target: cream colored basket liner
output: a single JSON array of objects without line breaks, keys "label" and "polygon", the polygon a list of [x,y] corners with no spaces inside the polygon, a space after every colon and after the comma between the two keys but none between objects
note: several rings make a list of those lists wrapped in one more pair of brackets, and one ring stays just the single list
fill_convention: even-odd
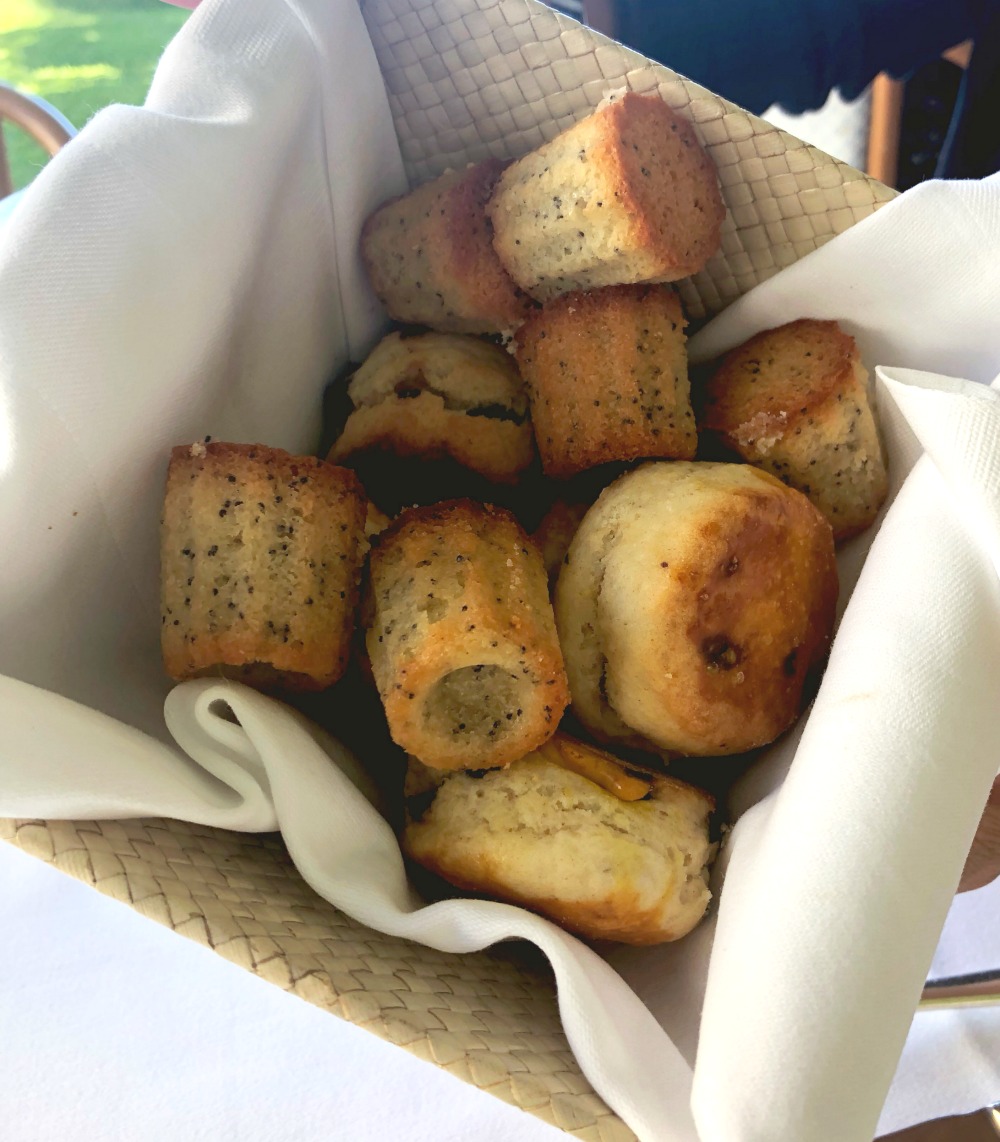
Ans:
[{"label": "cream colored basket liner", "polygon": [[[363,1027],[581,1139],[617,1142],[634,1136],[588,1087],[561,1032],[551,978],[538,958],[526,963],[517,949],[455,957],[373,932],[345,917],[307,888],[277,837],[236,834],[170,820],[113,822],[0,821],[0,836],[287,990]],[[870,214],[895,192],[688,81],[531,0],[436,0],[372,0],[362,6],[385,80],[408,175],[414,184],[443,170],[492,155],[503,158],[524,153],[579,118],[615,89],[657,93],[694,122],[719,171],[728,211],[721,250],[701,274],[679,285],[687,311],[695,319],[716,313],[737,297]]]}]

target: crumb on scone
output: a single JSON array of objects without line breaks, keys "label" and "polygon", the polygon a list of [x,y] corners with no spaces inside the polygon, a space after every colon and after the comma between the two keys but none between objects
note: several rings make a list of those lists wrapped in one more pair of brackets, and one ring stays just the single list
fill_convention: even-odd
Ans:
[{"label": "crumb on scone", "polygon": [[701,426],[746,460],[766,470],[807,496],[831,523],[838,542],[863,530],[873,522],[888,490],[887,474],[870,392],[869,376],[860,360],[856,342],[833,321],[802,319],[762,333],[727,354],[707,384]]}]

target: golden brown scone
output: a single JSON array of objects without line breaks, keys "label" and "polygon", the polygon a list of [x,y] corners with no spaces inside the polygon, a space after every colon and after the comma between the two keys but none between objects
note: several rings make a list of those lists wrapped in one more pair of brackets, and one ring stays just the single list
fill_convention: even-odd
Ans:
[{"label": "golden brown scone", "polygon": [[364,535],[370,546],[371,540],[389,527],[391,520],[389,516],[384,513],[372,502],[367,501],[364,525]]},{"label": "golden brown scone", "polygon": [[442,769],[505,765],[543,743],[555,730],[568,701],[568,689],[541,557],[510,512],[469,501],[453,501],[405,511],[379,539],[371,554],[369,622],[366,643],[391,734],[395,742],[427,764]]},{"label": "golden brown scone", "polygon": [[354,409],[327,457],[331,462],[352,465],[360,454],[385,451],[399,457],[438,460],[446,457],[494,482],[513,483],[534,458],[534,446],[525,388],[512,357],[501,348],[473,337],[435,333],[405,336],[395,331],[384,338],[350,380],[348,390]]},{"label": "golden brown scone", "polygon": [[531,303],[505,272],[492,246],[492,230],[484,208],[504,164],[492,159],[460,171],[450,171],[406,195],[386,203],[365,222],[361,242],[362,254],[374,289],[394,319],[450,332],[467,333],[505,333],[519,325]]},{"label": "golden brown scone", "polygon": [[558,733],[550,742],[505,768],[476,773],[431,771],[411,758],[407,776],[407,817],[403,845],[411,857],[459,887],[525,906],[586,937],[646,946],[677,939],[694,929],[709,905],[708,864],[713,852],[708,833],[708,817],[714,805],[708,794],[676,780],[627,767],[609,755]]},{"label": "golden brown scone", "polygon": [[700,145],[692,125],[658,97],[629,94],[601,108],[503,171],[487,207],[494,229],[494,247],[514,281],[542,302],[562,293],[622,283],[677,280],[699,271],[720,246],[720,226],[725,215],[715,166]]},{"label": "golden brown scone", "polygon": [[840,329],[836,322],[804,319],[761,333],[727,355],[708,383],[701,427],[719,436],[730,449],[804,493],[829,520],[838,542],[871,525],[887,493],[887,474],[869,392],[869,377],[861,362],[854,339]]},{"label": "golden brown scone", "polygon": [[698,442],[690,399],[684,319],[679,300],[669,285],[612,286],[589,293],[569,293],[547,304],[523,325],[516,335],[516,357],[529,394],[533,424],[544,472],[560,479],[603,463],[648,458],[693,459]]},{"label": "golden brown scone", "polygon": [[741,752],[772,741],[795,721],[813,677],[825,660],[833,624],[838,585],[831,527],[806,498],[766,473],[744,464],[649,463],[623,476],[605,490],[577,530],[554,594],[557,622],[577,717],[598,738],[691,755],[721,755]]},{"label": "golden brown scone", "polygon": [[554,585],[573,538],[589,507],[589,503],[568,502],[557,500],[550,507],[531,536],[532,540],[539,549],[549,578],[550,584]]},{"label": "golden brown scone", "polygon": [[336,683],[346,666],[354,621],[364,537],[365,495],[354,473],[310,457],[299,457],[261,445],[207,443],[173,448],[169,467],[161,530],[162,648],[166,672],[176,680],[214,673],[260,686],[304,690],[319,690]]}]

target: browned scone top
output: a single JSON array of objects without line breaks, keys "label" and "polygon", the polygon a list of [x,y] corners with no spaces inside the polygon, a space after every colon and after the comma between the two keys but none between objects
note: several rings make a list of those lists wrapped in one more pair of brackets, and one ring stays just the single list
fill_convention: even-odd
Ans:
[{"label": "browned scone top", "polygon": [[760,470],[744,465],[675,462],[648,464],[620,478],[605,491],[583,521],[570,548],[555,591],[556,616],[576,713],[585,726],[600,738],[692,755],[721,755],[741,752],[770,742],[792,724],[828,651],[838,588],[831,528],[806,498]]},{"label": "browned scone top", "polygon": [[366,497],[354,473],[311,457],[300,457],[261,445],[219,443],[178,446],[171,453],[161,527],[162,647],[166,672],[176,680],[214,673],[265,687],[312,690],[330,686],[341,676],[348,660],[364,545]]},{"label": "browned scone top", "polygon": [[354,467],[359,454],[382,453],[428,461],[446,457],[496,483],[513,483],[535,457],[526,390],[512,356],[497,346],[474,337],[434,332],[405,336],[396,331],[384,338],[350,379],[349,394],[354,408],[327,459]]},{"label": "browned scone top", "polygon": [[537,443],[545,474],[563,479],[602,463],[647,458],[693,459],[698,443],[690,397],[684,317],[678,297],[670,286],[659,284],[613,286],[586,293],[568,293],[548,303],[529,318],[516,335],[516,357],[528,391]]},{"label": "browned scone top", "polygon": [[869,390],[869,380],[854,339],[840,329],[836,322],[802,319],[761,333],[727,354],[707,384],[700,427],[719,436],[730,449],[804,493],[829,520],[839,541],[871,525],[887,493],[887,475]]},{"label": "browned scone top", "polygon": [[370,559],[367,647],[392,738],[402,747],[436,769],[477,768],[507,764],[546,741],[555,730],[570,698],[541,556],[510,512],[465,499],[407,510],[378,538]]},{"label": "browned scone top", "polygon": [[550,742],[507,767],[478,773],[432,771],[411,758],[407,776],[407,822],[402,839],[408,855],[459,887],[523,905],[586,937],[646,946],[678,939],[695,928],[709,903],[708,864],[715,847],[709,841],[708,816],[714,804],[707,794],[678,780],[629,767],[595,748],[558,733]]},{"label": "browned scone top", "polygon": [[393,319],[448,332],[491,333],[511,331],[522,320],[531,303],[505,271],[492,247],[492,229],[484,208],[504,164],[492,159],[459,171],[450,171],[379,208],[365,223],[360,247],[373,287]]},{"label": "browned scone top", "polygon": [[676,280],[698,272],[719,247],[721,224],[725,215],[716,168],[700,144],[691,123],[657,97],[630,93],[600,108],[535,151],[511,164],[499,179],[487,209],[494,227],[494,246],[513,279],[532,296],[544,301],[561,293],[623,283]]}]

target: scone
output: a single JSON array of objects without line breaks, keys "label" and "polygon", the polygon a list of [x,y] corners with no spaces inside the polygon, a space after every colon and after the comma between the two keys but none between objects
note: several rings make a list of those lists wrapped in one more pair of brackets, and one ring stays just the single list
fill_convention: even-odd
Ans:
[{"label": "scone", "polygon": [[350,380],[348,391],[354,408],[327,459],[354,467],[366,456],[376,462],[385,455],[427,461],[447,458],[493,482],[514,483],[535,456],[525,388],[512,357],[501,348],[473,337],[434,333],[407,336],[395,331],[384,338]]},{"label": "scone", "polygon": [[304,690],[321,690],[339,680],[348,660],[364,546],[365,495],[354,473],[310,457],[300,457],[260,445],[209,443],[173,448],[169,467],[161,528],[162,648],[166,671],[174,680],[217,674],[260,686]]},{"label": "scone", "polygon": [[478,768],[507,764],[546,741],[555,731],[570,697],[540,554],[509,512],[470,501],[454,501],[406,511],[378,539],[371,554],[366,644],[391,735],[396,743],[435,769]]},{"label": "scone", "polygon": [[708,382],[701,421],[703,429],[718,436],[728,448],[805,494],[828,519],[839,542],[871,525],[887,493],[887,474],[873,409],[869,397],[869,377],[861,362],[855,341],[832,321],[804,319],[761,333],[728,354]]},{"label": "scone", "polygon": [[553,503],[530,536],[540,551],[551,585],[554,585],[574,536],[591,505],[585,502],[569,502],[558,500]]},{"label": "scone", "polygon": [[720,226],[725,215],[715,166],[700,145],[692,125],[658,97],[629,94],[602,107],[533,152],[510,165],[500,177],[487,208],[494,230],[494,247],[511,277],[534,298],[544,301],[562,293],[622,283],[676,280],[698,272],[720,246]]},{"label": "scone", "polygon": [[597,738],[687,755],[722,755],[742,752],[772,741],[794,722],[828,652],[839,584],[830,525],[805,497],[761,470],[745,465],[674,462],[646,464],[610,484],[587,514],[572,543],[554,593],[557,622],[576,715]]},{"label": "scone", "polygon": [[690,398],[684,318],[677,295],[668,285],[612,286],[588,293],[571,293],[546,304],[521,327],[516,336],[516,357],[529,394],[532,419],[543,469],[550,477],[565,478],[603,463],[649,458],[693,459],[698,441]]},{"label": "scone", "polygon": [[411,758],[407,776],[407,820],[402,841],[409,856],[456,886],[526,906],[587,937],[647,946],[677,939],[694,929],[709,903],[708,863],[713,852],[707,828],[713,800],[700,790],[667,777],[627,767],[609,755],[558,733],[549,743],[505,768],[473,773],[432,771]]},{"label": "scone", "polygon": [[504,333],[518,326],[531,304],[503,268],[493,248],[491,227],[484,208],[504,164],[492,159],[460,171],[450,171],[406,195],[386,203],[365,222],[361,242],[362,255],[373,287],[393,319],[448,332],[471,333]]}]

